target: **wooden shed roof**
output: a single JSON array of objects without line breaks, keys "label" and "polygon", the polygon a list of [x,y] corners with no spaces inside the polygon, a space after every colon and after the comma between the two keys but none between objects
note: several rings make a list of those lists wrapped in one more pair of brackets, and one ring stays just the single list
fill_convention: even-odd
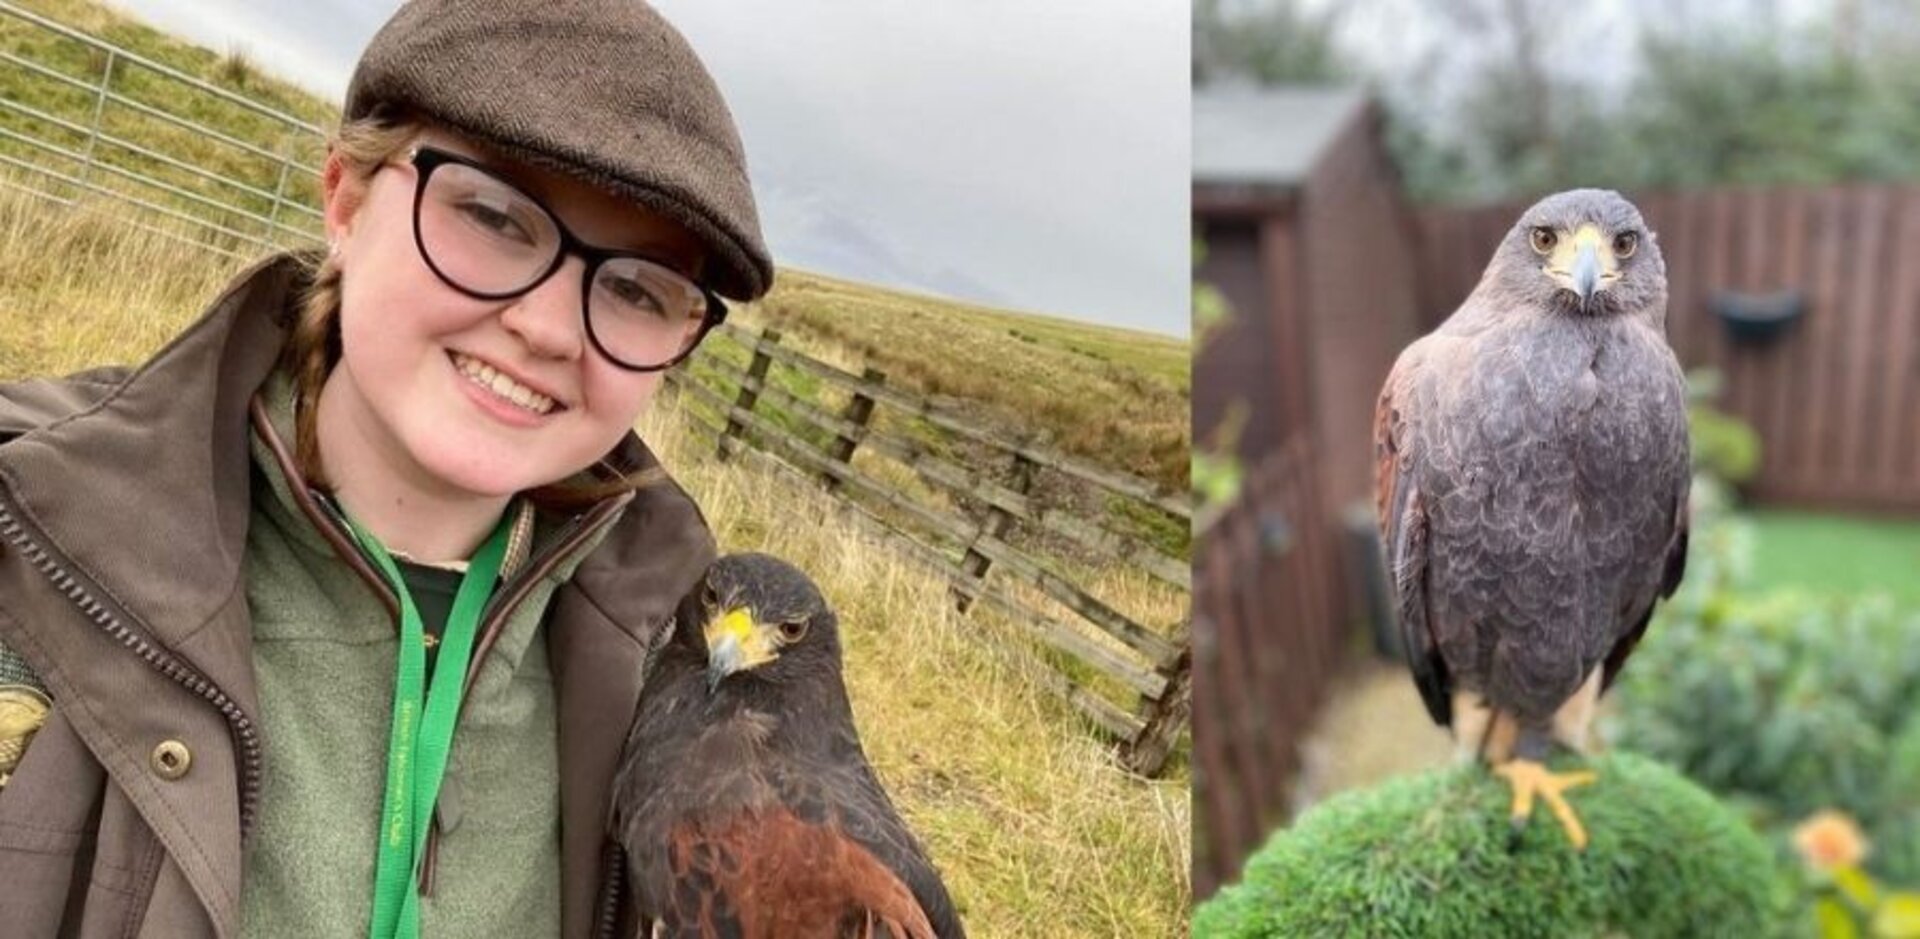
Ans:
[{"label": "wooden shed roof", "polygon": [[1365,92],[1358,88],[1298,87],[1262,88],[1235,85],[1196,87],[1193,98],[1193,181],[1194,185],[1292,188],[1304,180],[1327,147],[1365,102]]}]

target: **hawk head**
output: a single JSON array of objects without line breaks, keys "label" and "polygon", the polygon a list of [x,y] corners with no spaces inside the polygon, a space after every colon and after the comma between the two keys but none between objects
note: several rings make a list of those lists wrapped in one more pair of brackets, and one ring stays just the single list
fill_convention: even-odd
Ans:
[{"label": "hawk head", "polygon": [[1550,313],[1601,316],[1626,314],[1646,316],[1664,329],[1666,283],[1664,263],[1656,239],[1633,204],[1614,191],[1581,188],[1545,197],[1527,210],[1503,240],[1487,272],[1488,285],[1512,302],[1506,307]]},{"label": "hawk head", "polygon": [[722,556],[710,567],[700,588],[692,592],[676,615],[679,623],[677,641],[699,644],[706,662],[709,692],[716,691],[724,681],[788,684],[809,676],[837,670],[839,659],[837,620],[817,588],[806,575],[784,560],[764,554],[747,553]]}]

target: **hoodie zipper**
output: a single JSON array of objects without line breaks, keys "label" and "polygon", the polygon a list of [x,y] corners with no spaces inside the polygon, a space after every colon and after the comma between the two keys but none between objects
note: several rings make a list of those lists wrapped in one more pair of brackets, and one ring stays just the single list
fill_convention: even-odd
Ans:
[{"label": "hoodie zipper", "polygon": [[[356,540],[348,536],[343,513],[330,497],[314,495],[299,475],[293,459],[269,421],[264,403],[257,395],[250,403],[250,417],[283,471],[296,502],[342,557],[374,591],[397,622],[400,606],[392,586],[377,574]],[[632,499],[632,493],[602,501],[582,517],[576,518],[551,548],[535,558],[529,558],[494,594],[500,603],[487,611],[476,643],[456,721],[456,730],[468,700],[466,693],[508,614],[523,600],[530,586],[548,573],[580,543],[593,534]],[[440,832],[437,805],[417,883],[423,896],[432,896]],[[600,897],[595,909],[613,911],[618,894],[611,881],[622,874],[617,853],[603,856],[600,875]],[[603,935],[611,936],[612,922],[603,920],[597,930]]]},{"label": "hoodie zipper", "polygon": [[[468,703],[473,680],[511,613],[519,606],[533,585],[543,578],[579,545],[605,525],[617,510],[625,505],[630,497],[622,496],[603,501],[583,516],[574,519],[547,550],[521,564],[511,577],[498,587],[476,637],[473,658],[463,684],[461,701],[456,717],[456,729]],[[312,501],[323,517],[312,519],[332,526],[344,543],[352,546],[362,563],[352,565],[387,601],[390,609],[397,610],[399,605],[391,584],[371,573],[371,564],[357,542],[344,536],[347,529],[342,511],[330,497],[322,495]],[[434,819],[429,828],[417,887],[423,896],[433,896],[440,830],[437,806]]]},{"label": "hoodie zipper", "polygon": [[89,620],[160,673],[212,704],[226,721],[241,754],[240,766],[239,823],[242,846],[246,846],[256,814],[261,776],[261,746],[256,726],[233,700],[208,679],[125,622],[116,606],[101,601],[86,580],[70,571],[65,559],[36,540],[36,536],[45,537],[16,515],[4,500],[0,500],[0,534]]},{"label": "hoodie zipper", "polygon": [[[629,499],[630,495],[606,500],[572,523],[572,527],[560,537],[552,548],[523,564],[508,582],[502,584],[496,596],[500,602],[487,616],[476,642],[456,719],[456,730],[470,698],[467,693],[511,612],[518,607],[534,584],[543,579],[578,546],[604,526]],[[432,895],[441,832],[437,807],[433,824],[429,826],[425,856],[420,881],[424,895]],[[603,864],[602,881],[606,878]]]}]

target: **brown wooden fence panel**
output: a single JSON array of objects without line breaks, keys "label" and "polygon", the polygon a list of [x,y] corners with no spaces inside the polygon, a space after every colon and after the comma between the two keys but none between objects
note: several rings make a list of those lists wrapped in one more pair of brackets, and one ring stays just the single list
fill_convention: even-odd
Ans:
[{"label": "brown wooden fence panel", "polygon": [[1318,466],[1308,433],[1297,433],[1248,473],[1239,500],[1198,537],[1195,548],[1193,651],[1193,721],[1204,729],[1194,740],[1196,820],[1194,868],[1195,897],[1204,897],[1230,878],[1266,834],[1285,820],[1290,783],[1300,768],[1299,746],[1331,679],[1341,643],[1336,608],[1337,535],[1326,520],[1315,475]]},{"label": "brown wooden fence panel", "polygon": [[[1880,479],[1897,480],[1920,478],[1920,316],[1895,313],[1889,340],[1888,372],[1882,392],[1886,405],[1880,429],[1885,445],[1876,471]],[[1897,267],[1890,307],[1896,311],[1920,311],[1920,263],[1915,263],[1913,246],[1920,245],[1920,192],[1909,190],[1903,196],[1897,245],[1906,252]]]},{"label": "brown wooden fence panel", "polygon": [[[1763,463],[1751,491],[1761,501],[1836,509],[1920,512],[1920,255],[1911,248],[1920,234],[1920,186],[1890,184],[1850,184],[1818,187],[1735,188],[1633,195],[1656,233],[1669,270],[1669,338],[1685,367],[1715,366],[1725,378],[1720,406],[1750,423],[1762,436]],[[1416,265],[1424,329],[1436,327],[1471,291],[1494,248],[1525,206],[1524,202],[1482,207],[1433,207],[1417,212]],[[1771,343],[1735,341],[1711,309],[1716,292],[1764,293],[1796,290],[1807,300],[1804,318]]]}]

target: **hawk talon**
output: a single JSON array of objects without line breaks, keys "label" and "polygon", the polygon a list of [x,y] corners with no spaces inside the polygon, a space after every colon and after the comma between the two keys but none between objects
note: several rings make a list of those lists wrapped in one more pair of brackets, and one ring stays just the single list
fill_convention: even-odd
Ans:
[{"label": "hawk talon", "polygon": [[1556,774],[1542,764],[1528,759],[1514,759],[1495,768],[1494,772],[1508,782],[1514,793],[1510,817],[1509,850],[1517,849],[1520,834],[1530,822],[1536,795],[1544,800],[1565,832],[1575,851],[1583,851],[1588,843],[1588,836],[1582,824],[1563,795],[1567,790],[1592,783],[1598,775],[1589,769]]}]

